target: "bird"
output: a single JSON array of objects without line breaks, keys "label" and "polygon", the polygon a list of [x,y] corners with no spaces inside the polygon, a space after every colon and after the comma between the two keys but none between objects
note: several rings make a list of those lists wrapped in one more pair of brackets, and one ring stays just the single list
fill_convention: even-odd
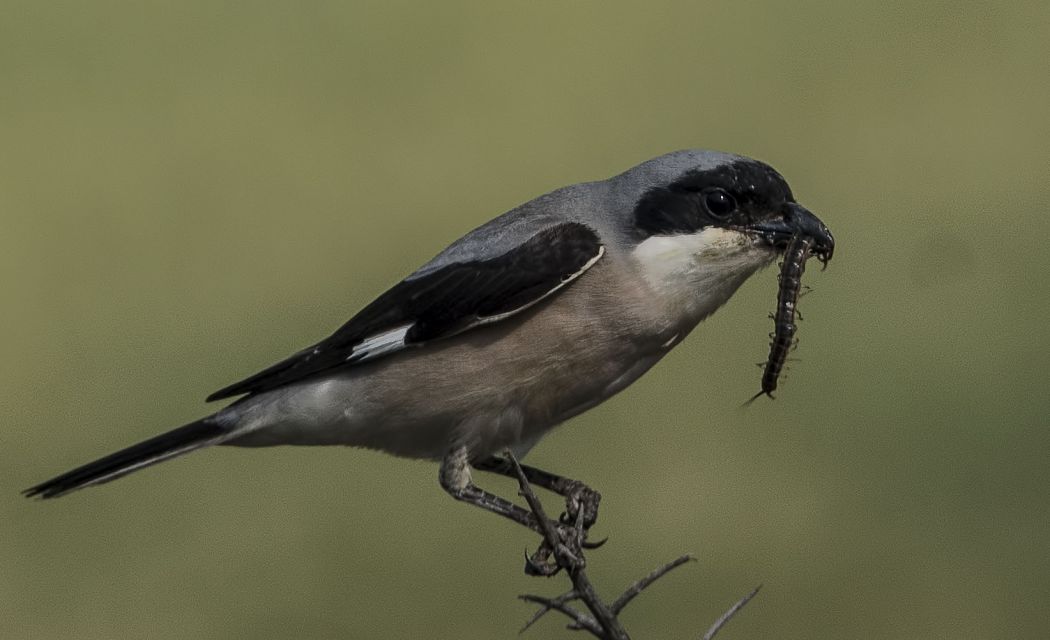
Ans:
[{"label": "bird", "polygon": [[[384,451],[395,456],[439,461],[439,485],[454,497],[535,528],[531,513],[476,486],[471,469],[514,475],[506,452],[518,459],[553,428],[612,397],[638,379],[733,295],[750,276],[772,263],[794,237],[807,237],[816,255],[826,262],[834,250],[834,238],[823,222],[796,200],[786,180],[767,163],[731,153],[689,148],[659,156],[607,179],[570,185],[535,198],[470,231],[370,303],[328,337],[255,374],[212,393],[206,401],[233,400],[210,415],[88,463],[25,490],[26,497],[55,498],[209,446],[340,445]],[[586,495],[586,484],[525,466],[529,480],[570,498]]]}]

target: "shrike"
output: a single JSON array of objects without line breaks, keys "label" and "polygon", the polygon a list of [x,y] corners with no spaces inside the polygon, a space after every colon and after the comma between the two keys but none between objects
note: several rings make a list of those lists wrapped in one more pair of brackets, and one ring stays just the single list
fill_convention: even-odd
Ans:
[{"label": "shrike", "polygon": [[[785,179],[768,165],[742,156],[705,150],[684,150],[657,157],[606,180],[570,185],[532,200],[469,232],[363,309],[329,337],[256,374],[213,393],[207,400],[239,398],[211,415],[69,471],[25,491],[26,495],[51,498],[120,477],[148,466],[208,446],[345,445],[382,450],[397,456],[441,460],[440,484],[455,497],[520,521],[529,513],[474,486],[469,467],[509,473],[503,450],[522,456],[550,429],[611,397],[638,379],[704,319],[725,303],[747,278],[773,261],[795,235],[810,238],[815,255],[830,259],[835,240],[821,221],[796,202]],[[529,468],[531,480],[565,495],[579,484]]]}]

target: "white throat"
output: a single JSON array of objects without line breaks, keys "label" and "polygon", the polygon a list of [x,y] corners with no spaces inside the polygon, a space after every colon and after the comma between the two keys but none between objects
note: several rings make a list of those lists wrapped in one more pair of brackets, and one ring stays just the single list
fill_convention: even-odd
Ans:
[{"label": "white throat", "polygon": [[774,259],[777,254],[768,247],[758,244],[755,239],[742,232],[711,227],[697,233],[649,237],[632,251],[643,276],[654,292],[676,317],[687,323],[699,322],[726,302],[745,280]]}]

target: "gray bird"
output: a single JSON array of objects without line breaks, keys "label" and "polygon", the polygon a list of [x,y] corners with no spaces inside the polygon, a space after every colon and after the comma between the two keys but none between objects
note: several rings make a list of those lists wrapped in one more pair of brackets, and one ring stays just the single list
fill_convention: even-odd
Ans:
[{"label": "gray bird", "polygon": [[[725,303],[747,278],[774,260],[795,234],[812,238],[815,254],[829,259],[835,243],[824,223],[796,202],[785,179],[768,165],[742,156],[705,150],[686,150],[663,155],[606,180],[568,186],[531,200],[468,233],[371,303],[329,337],[256,374],[211,394],[208,401],[240,397],[211,415],[62,474],[25,491],[28,496],[57,497],[80,488],[109,481],[151,465],[207,446],[346,445],[381,450],[398,456],[441,460],[440,483],[453,496],[529,525],[530,513],[473,485],[470,467],[507,474],[513,471],[501,451],[523,456],[549,430],[628,387],[674,347],[700,322]],[[527,467],[531,481],[566,495],[581,484]]]}]

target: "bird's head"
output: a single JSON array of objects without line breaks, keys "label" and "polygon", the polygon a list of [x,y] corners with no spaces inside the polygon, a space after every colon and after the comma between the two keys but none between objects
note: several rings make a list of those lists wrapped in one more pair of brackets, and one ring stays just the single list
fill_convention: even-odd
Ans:
[{"label": "bird's head", "polygon": [[714,151],[681,151],[656,158],[613,179],[618,188],[628,192],[632,205],[628,222],[632,239],[632,254],[644,278],[665,302],[679,309],[691,320],[700,320],[723,304],[750,275],[769,263],[784,250],[793,235],[803,235],[811,240],[813,254],[825,264],[834,252],[834,238],[822,221],[796,201],[785,179],[769,165],[749,158]]}]

